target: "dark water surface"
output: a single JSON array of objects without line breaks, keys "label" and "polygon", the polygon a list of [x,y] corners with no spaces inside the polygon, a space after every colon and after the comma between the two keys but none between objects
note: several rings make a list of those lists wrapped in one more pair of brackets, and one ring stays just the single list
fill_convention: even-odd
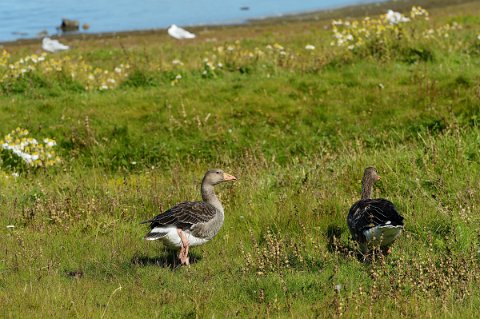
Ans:
[{"label": "dark water surface", "polygon": [[31,0],[0,0],[0,41],[8,41],[20,38],[36,38],[40,32],[45,31],[50,35],[59,33],[56,28],[61,22],[61,18],[66,18],[79,20],[80,24],[87,23],[91,26],[87,32],[91,33],[134,30],[164,28],[173,23],[182,26],[210,24],[223,24],[240,23],[253,18],[260,18],[332,8],[368,2],[377,2],[373,0],[245,0],[136,0]]}]

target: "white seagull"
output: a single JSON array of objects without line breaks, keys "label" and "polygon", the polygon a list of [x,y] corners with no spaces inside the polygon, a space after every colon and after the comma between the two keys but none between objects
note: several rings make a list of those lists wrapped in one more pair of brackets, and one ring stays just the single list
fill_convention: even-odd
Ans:
[{"label": "white seagull", "polygon": [[174,24],[172,24],[168,29],[168,34],[173,37],[177,39],[192,39],[196,37],[196,35],[184,29],[179,27]]},{"label": "white seagull", "polygon": [[57,40],[52,39],[48,37],[44,37],[42,41],[42,49],[46,51],[54,53],[56,52],[68,50],[70,49],[70,47],[61,43]]}]

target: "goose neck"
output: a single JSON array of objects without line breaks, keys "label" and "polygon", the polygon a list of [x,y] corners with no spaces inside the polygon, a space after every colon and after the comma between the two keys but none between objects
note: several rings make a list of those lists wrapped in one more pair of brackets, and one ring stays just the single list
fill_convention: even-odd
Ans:
[{"label": "goose neck", "polygon": [[212,205],[220,211],[223,212],[223,208],[221,204],[214,191],[214,189],[213,185],[202,183],[201,189],[202,199],[203,201],[208,203]]},{"label": "goose neck", "polygon": [[374,182],[373,179],[366,177],[365,176],[362,180],[362,186],[361,199],[370,199],[371,197],[373,186]]}]

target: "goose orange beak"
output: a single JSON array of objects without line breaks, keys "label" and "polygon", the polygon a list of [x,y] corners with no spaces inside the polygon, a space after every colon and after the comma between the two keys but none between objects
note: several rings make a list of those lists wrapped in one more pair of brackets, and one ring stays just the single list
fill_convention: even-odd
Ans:
[{"label": "goose orange beak", "polygon": [[234,176],[226,173],[223,174],[224,180],[225,181],[233,181],[238,179]]},{"label": "goose orange beak", "polygon": [[377,175],[377,181],[381,180],[381,176]]}]

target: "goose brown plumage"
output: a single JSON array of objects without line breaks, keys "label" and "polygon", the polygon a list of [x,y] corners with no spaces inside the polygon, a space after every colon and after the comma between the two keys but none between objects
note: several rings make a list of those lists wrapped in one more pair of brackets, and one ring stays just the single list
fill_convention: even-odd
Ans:
[{"label": "goose brown plumage", "polygon": [[358,242],[363,254],[367,253],[369,248],[375,246],[380,247],[382,251],[386,254],[390,253],[390,246],[402,232],[404,227],[403,217],[398,212],[392,202],[383,198],[371,199],[373,184],[381,178],[374,167],[366,167],[362,181],[362,192],[361,199],[351,206],[347,219],[347,223],[353,239]]},{"label": "goose brown plumage", "polygon": [[224,219],[224,210],[222,205],[214,192],[214,186],[223,182],[236,180],[235,176],[225,173],[219,169],[214,169],[206,172],[201,185],[201,192],[203,201],[191,202],[184,202],[172,207],[166,211],[152,219],[141,223],[150,223],[151,230],[144,238],[148,240],[161,240],[166,246],[174,248],[179,246],[180,250],[179,258],[182,264],[189,265],[188,251],[190,246],[195,246],[203,244],[209,241],[216,235],[223,225]]}]

